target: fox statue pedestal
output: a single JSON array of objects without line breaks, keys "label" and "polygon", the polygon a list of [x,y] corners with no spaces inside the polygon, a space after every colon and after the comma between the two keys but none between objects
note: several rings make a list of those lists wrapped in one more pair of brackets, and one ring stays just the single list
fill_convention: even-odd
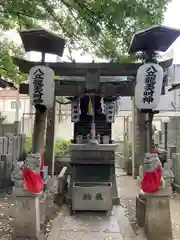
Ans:
[{"label": "fox statue pedestal", "polygon": [[24,182],[24,176],[22,173],[22,169],[23,167],[27,167],[32,171],[37,173],[40,172],[40,155],[38,154],[29,154],[24,164],[20,166],[19,164],[15,165],[14,171],[12,173],[11,178],[15,185],[14,187],[12,196],[15,200],[15,209],[14,216],[15,220],[13,222],[13,239],[17,239],[42,240],[44,239],[44,236],[40,234],[41,215],[40,212],[42,208],[42,206],[40,209],[40,200],[42,205],[42,197],[43,193],[40,193],[35,195],[30,193],[26,188]]},{"label": "fox statue pedestal", "polygon": [[15,220],[13,223],[13,235],[14,239],[26,239],[26,238],[30,240],[38,240],[42,239],[42,236],[40,236],[40,196],[35,196],[28,193],[22,192],[21,195],[19,190],[16,194],[16,189],[14,190],[15,198]]},{"label": "fox statue pedestal", "polygon": [[139,225],[143,227],[144,227],[148,240],[156,240],[154,239],[163,240],[172,240],[172,232],[171,221],[170,210],[169,199],[172,194],[172,190],[170,187],[160,190],[153,194],[140,193],[138,197],[136,199],[136,217]]}]

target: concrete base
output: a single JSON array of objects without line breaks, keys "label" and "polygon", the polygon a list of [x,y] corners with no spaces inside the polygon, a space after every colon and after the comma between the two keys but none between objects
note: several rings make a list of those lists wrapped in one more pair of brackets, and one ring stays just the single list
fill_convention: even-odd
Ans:
[{"label": "concrete base", "polygon": [[145,223],[145,231],[147,235],[149,240],[155,240],[153,239],[164,240],[172,240],[172,230],[170,213],[169,198],[168,196],[165,196],[161,197],[147,198],[146,212],[145,215],[146,216]]},{"label": "concrete base", "polygon": [[136,215],[138,223],[140,226],[144,226],[146,234],[147,234],[148,240],[172,240],[172,234],[171,219],[170,214],[169,197],[170,197],[172,193],[172,189],[170,188],[166,188],[168,189],[163,189],[154,194],[139,194],[139,195],[136,199]]},{"label": "concrete base", "polygon": [[[22,201],[24,201],[24,199],[30,199],[37,197],[39,198],[39,203],[40,219],[40,224],[43,225],[45,221],[46,213],[46,204],[47,194],[45,193],[40,194],[42,195],[36,196],[31,194],[27,191],[24,191],[20,188],[14,188],[13,190],[12,199],[13,197],[15,201],[17,204],[19,200]],[[16,217],[16,213],[14,213],[15,215],[15,219]],[[35,207],[34,203],[33,206]]]},{"label": "concrete base", "polygon": [[46,195],[33,195],[26,191],[25,192],[20,189],[18,189],[14,188],[13,194],[12,198],[13,197],[15,201],[15,207],[14,216],[15,220],[13,222],[13,239],[26,239],[38,240],[43,239],[42,235],[40,231],[40,224],[44,224],[46,212]]},{"label": "concrete base", "polygon": [[40,201],[39,196],[24,197],[20,196],[22,197],[16,197],[16,212],[15,221],[13,221],[13,237],[16,238],[22,238],[34,239],[39,240],[40,234]]}]

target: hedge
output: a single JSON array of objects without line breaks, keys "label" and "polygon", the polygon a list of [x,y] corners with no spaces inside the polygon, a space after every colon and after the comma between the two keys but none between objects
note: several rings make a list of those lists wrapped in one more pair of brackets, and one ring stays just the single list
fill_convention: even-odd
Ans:
[{"label": "hedge", "polygon": [[[60,155],[65,156],[69,154],[69,146],[71,142],[66,140],[60,140],[60,139],[56,141],[56,143],[55,150],[56,154]],[[26,137],[25,147],[25,151],[28,153],[31,152],[32,146],[32,137]]]}]

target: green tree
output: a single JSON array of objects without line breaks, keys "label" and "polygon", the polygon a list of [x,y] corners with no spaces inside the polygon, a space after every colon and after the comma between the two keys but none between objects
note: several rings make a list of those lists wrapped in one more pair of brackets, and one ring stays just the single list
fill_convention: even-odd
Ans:
[{"label": "green tree", "polygon": [[0,76],[11,79],[12,80],[17,84],[22,81],[26,80],[27,78],[25,74],[20,73],[18,69],[13,63],[12,56],[15,55],[19,56],[23,56],[23,52],[21,48],[16,45],[11,41],[5,38],[6,39],[1,40],[0,45]]},{"label": "green tree", "polygon": [[[133,34],[137,31],[153,25],[162,23],[163,19],[164,13],[170,0],[87,0],[25,0],[21,1],[17,0],[3,0],[0,4],[0,31],[8,30],[13,28],[18,29],[26,29],[39,26],[45,26],[53,31],[62,35],[66,38],[68,45],[70,49],[84,49],[82,51],[91,53],[95,56],[118,62],[125,61],[128,59],[127,50]],[[0,74],[8,69],[7,74],[14,72],[14,68],[12,64],[11,56],[17,47],[9,48],[12,43],[7,44],[5,48],[0,50]]]},{"label": "green tree", "polygon": [[[26,29],[31,28],[37,26],[42,18],[45,22],[48,15],[43,16],[43,9],[40,10],[39,1],[30,1],[24,0],[26,1],[10,0],[4,0],[0,2],[0,60],[0,76],[3,76],[9,78],[18,84],[23,81],[27,80],[27,76],[19,72],[18,68],[13,64],[12,56],[16,55],[21,57],[25,54],[24,49],[20,46],[19,46],[11,40],[7,39],[6,34],[5,36],[6,31],[13,29],[18,30]],[[36,6],[37,3],[37,8]]]}]

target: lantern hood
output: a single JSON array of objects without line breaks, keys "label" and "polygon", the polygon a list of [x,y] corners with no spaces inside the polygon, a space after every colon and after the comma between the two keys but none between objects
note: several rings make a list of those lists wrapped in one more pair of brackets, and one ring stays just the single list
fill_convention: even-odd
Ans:
[{"label": "lantern hood", "polygon": [[159,51],[164,52],[168,50],[168,49],[180,35],[180,30],[178,29],[168,27],[160,25],[161,26],[156,25],[146,29],[135,33],[132,39],[129,51],[130,54],[138,52],[152,52]]}]

